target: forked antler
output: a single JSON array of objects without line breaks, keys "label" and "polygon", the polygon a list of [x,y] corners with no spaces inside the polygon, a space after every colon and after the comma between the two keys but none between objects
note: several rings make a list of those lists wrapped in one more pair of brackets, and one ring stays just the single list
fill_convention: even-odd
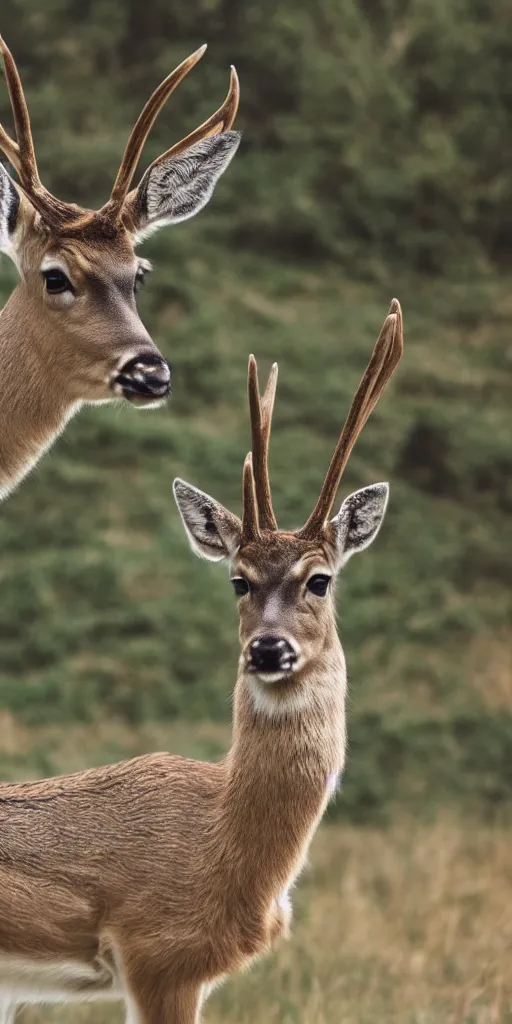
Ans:
[{"label": "forked antler", "polygon": [[[0,125],[0,146],[19,177],[19,184],[35,208],[50,225],[55,226],[80,216],[80,209],[73,204],[64,203],[55,197],[41,184],[37,166],[28,110],[18,71],[11,53],[0,36],[0,45],[13,114],[16,134],[15,142]],[[167,99],[205,52],[205,44],[182,62],[161,84],[154,92],[144,107],[130,135],[113,188],[110,198],[100,212],[102,218],[118,223],[122,219],[123,209],[143,147],[157,116]],[[239,97],[239,85],[235,70],[232,66],[228,94],[223,104],[209,119],[153,162],[147,173],[157,164],[171,156],[182,152],[196,142],[217,133],[228,131],[232,125],[237,112]]]},{"label": "forked antler", "polygon": [[382,327],[371,358],[354,397],[315,507],[304,527],[298,531],[298,536],[307,539],[313,539],[321,532],[327,521],[331,512],[342,475],[355,442],[369,417],[400,359],[403,351],[403,325],[401,308],[397,299],[393,299],[391,303],[389,313]]},{"label": "forked antler", "polygon": [[150,131],[160,111],[171,94],[200,59],[206,50],[205,44],[194,52],[169,74],[153,93],[145,105],[130,134],[109,200],[106,206],[116,216],[120,211],[130,187],[141,153]]},{"label": "forked antler", "polygon": [[[174,70],[155,91],[146,104],[135,125],[129,138],[110,198],[102,211],[113,219],[119,219],[128,196],[129,189],[143,148],[152,126],[167,99],[204,54],[207,45],[203,45]],[[239,84],[235,69],[231,67],[230,83],[226,99],[219,109],[205,122],[153,161],[145,174],[149,174],[153,167],[172,156],[182,152],[196,142],[222,131],[227,131],[231,128],[237,112],[239,99]]]},{"label": "forked antler", "polygon": [[[296,532],[296,536],[306,539],[315,539],[325,526],[331,512],[342,475],[353,447],[399,361],[403,351],[403,324],[401,308],[397,299],[393,299],[386,319],[380,332],[371,358],[354,397],[315,507],[304,527]],[[277,530],[278,526],[272,506],[268,466],[268,452],[278,372],[277,364],[273,365],[262,399],[259,390],[256,359],[251,355],[249,359],[248,390],[252,438],[252,449],[244,463],[243,480],[242,544],[259,539],[261,529]]]},{"label": "forked antler", "polygon": [[171,147],[151,163],[147,173],[155,166],[172,156],[177,156],[195,143],[219,133],[229,131],[233,125],[238,109],[240,93],[239,82],[235,67],[231,64],[230,73],[230,82],[226,98],[218,110],[192,132]]}]

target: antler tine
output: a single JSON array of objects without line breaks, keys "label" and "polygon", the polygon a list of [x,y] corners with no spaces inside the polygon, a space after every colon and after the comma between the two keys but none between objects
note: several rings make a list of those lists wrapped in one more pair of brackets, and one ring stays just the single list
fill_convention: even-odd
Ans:
[{"label": "antler tine", "polygon": [[242,530],[241,543],[244,544],[260,539],[258,510],[252,461],[252,453],[248,453],[245,460],[243,470],[243,501]]},{"label": "antler tine", "polygon": [[0,50],[3,58],[5,75],[9,93],[14,120],[17,143],[2,131],[2,147],[11,161],[20,177],[21,184],[30,192],[37,188],[40,184],[31,129],[29,114],[19,74],[13,56],[0,35]]},{"label": "antler tine", "polygon": [[401,308],[397,299],[392,299],[390,310],[378,337],[372,356],[354,397],[326,476],[320,495],[313,511],[306,524],[299,532],[299,536],[306,538],[314,538],[322,530],[331,512],[342,475],[355,442],[368,419],[385,387],[397,366],[403,351],[403,325]]},{"label": "antler tine", "polygon": [[131,184],[141,153],[150,131],[161,109],[170,95],[202,57],[207,47],[205,43],[188,57],[172,72],[164,80],[153,93],[145,105],[132,130],[115,180],[110,199],[104,208],[112,217],[118,217]]},{"label": "antler tine", "polygon": [[239,103],[240,92],[238,76],[232,64],[230,71],[230,82],[228,92],[225,100],[215,113],[191,133],[175,144],[152,163],[147,173],[155,166],[172,156],[176,156],[197,142],[216,134],[229,131],[235,119]]},{"label": "antler tine", "polygon": [[0,146],[17,173],[19,178],[19,185],[33,206],[50,226],[57,226],[66,220],[76,216],[76,208],[55,198],[41,183],[38,171],[28,109],[18,71],[13,56],[0,35],[0,52],[3,58],[5,75],[12,107],[17,141],[14,141],[0,126]]},{"label": "antler tine", "polygon": [[277,362],[273,364],[262,400],[259,390],[257,367],[255,358],[252,354],[249,358],[248,375],[248,394],[251,424],[253,469],[260,526],[264,529],[271,530],[277,530],[277,522],[272,506],[268,464],[268,455],[272,418],[278,374]]}]

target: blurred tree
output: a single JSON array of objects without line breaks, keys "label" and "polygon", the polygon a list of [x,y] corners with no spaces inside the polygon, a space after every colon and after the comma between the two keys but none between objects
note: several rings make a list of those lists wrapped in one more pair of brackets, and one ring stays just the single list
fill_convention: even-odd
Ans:
[{"label": "blurred tree", "polygon": [[50,0],[42,6],[35,0],[3,0],[2,30],[15,51],[26,78],[44,174],[52,186],[81,200],[98,201],[107,191],[132,118],[161,75],[205,39],[211,47],[201,66],[171,101],[153,134],[146,160],[209,112],[226,88],[228,63],[236,62],[242,85],[241,127],[245,130],[245,157],[237,162],[218,221],[235,245],[307,259],[319,255],[334,257],[371,274],[382,264],[401,259],[428,273],[483,258],[507,262],[511,235],[512,183],[508,155],[512,148],[512,9],[507,2],[420,0],[295,0],[179,0],[171,5],[161,0],[142,5],[134,0]]}]

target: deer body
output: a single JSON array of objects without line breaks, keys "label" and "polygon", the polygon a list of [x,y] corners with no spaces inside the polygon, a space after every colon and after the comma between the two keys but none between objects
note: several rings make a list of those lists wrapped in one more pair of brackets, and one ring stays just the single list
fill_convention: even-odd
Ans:
[{"label": "deer body", "polygon": [[159,753],[66,777],[0,787],[0,1010],[0,1024],[11,1022],[16,1006],[21,1002],[114,997],[126,1000],[128,1024],[199,1024],[201,1007],[212,987],[268,949],[287,932],[291,917],[290,890],[304,863],[311,840],[344,765],[346,666],[336,627],[335,579],[343,564],[376,537],[387,505],[388,485],[376,484],[349,495],[334,518],[329,518],[341,472],[353,443],[402,353],[401,307],[394,302],[350,411],[317,504],[305,527],[294,533],[278,530],[271,504],[267,457],[277,371],[274,366],[262,401],[253,358],[249,364],[249,394],[252,428],[252,455],[244,465],[243,515],[241,520],[209,496],[181,480],[174,481],[174,495],[193,550],[212,561],[227,560],[238,601],[241,652],[235,689],[232,745],[225,759],[214,765]]},{"label": "deer body", "polygon": [[148,101],[132,131],[108,202],[97,212],[60,201],[45,189],[39,178],[27,106],[14,58],[0,37],[0,45],[16,130],[16,142],[0,127],[0,147],[19,176],[16,182],[0,163],[0,249],[14,261],[21,279],[0,316],[0,501],[26,475],[82,405],[122,399],[140,408],[160,405],[170,394],[170,369],[138,317],[134,294],[150,267],[147,261],[136,258],[135,247],[145,236],[163,225],[190,218],[208,202],[216,183],[236,151],[241,136],[230,130],[238,106],[238,82],[233,68],[227,100],[204,124],[152,163],[137,188],[129,190],[144,142],[165,100],[202,56],[205,46],[193,54],[165,79]]},{"label": "deer body", "polygon": [[[195,989],[198,1007],[202,992],[268,949],[287,930],[290,916],[287,893],[303,864],[313,834],[330,795],[329,778],[342,770],[345,744],[345,677],[341,647],[334,665],[329,665],[314,700],[295,712],[268,716],[259,712],[244,672],[236,683],[233,742],[228,755],[218,764],[201,763],[165,754],[148,755],[116,765],[34,783],[0,786],[0,1004],[101,998],[134,999],[139,975],[153,985],[163,976],[172,989]],[[121,862],[117,854],[120,838],[129,855]]]}]

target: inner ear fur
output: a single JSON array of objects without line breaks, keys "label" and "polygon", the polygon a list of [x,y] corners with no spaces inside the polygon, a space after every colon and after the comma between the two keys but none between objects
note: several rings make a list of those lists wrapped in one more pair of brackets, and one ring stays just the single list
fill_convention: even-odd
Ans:
[{"label": "inner ear fur", "polygon": [[21,208],[21,194],[14,182],[12,181],[3,165],[0,163],[0,249],[10,254],[14,240],[14,236],[19,220]]},{"label": "inner ear fur", "polygon": [[218,180],[227,168],[237,150],[241,136],[239,132],[231,131],[200,140],[181,153],[173,154],[154,163],[144,175],[138,187],[127,198],[124,208],[124,220],[140,241],[149,234],[163,226],[183,221],[197,214],[210,200]]},{"label": "inner ear fur", "polygon": [[351,494],[344,500],[338,513],[330,522],[328,526],[328,535],[335,544],[341,568],[352,555],[365,549],[372,543],[380,529],[387,507],[389,495],[389,485],[385,482],[380,482],[361,489]]},{"label": "inner ear fur", "polygon": [[240,546],[242,527],[240,519],[204,492],[178,478],[173,482],[173,492],[183,524],[193,551],[200,556],[212,561],[220,561],[233,556]]}]

